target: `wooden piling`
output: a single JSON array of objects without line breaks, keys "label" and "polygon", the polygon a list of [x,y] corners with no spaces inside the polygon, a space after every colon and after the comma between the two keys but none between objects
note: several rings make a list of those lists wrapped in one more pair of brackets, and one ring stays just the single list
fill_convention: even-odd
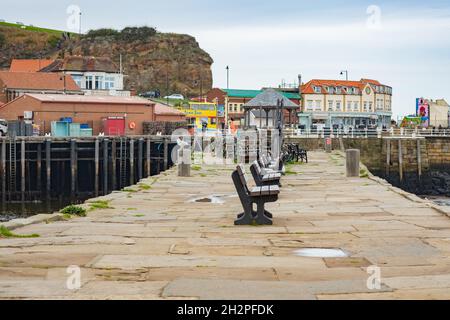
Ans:
[{"label": "wooden piling", "polygon": [[46,192],[47,200],[49,201],[51,198],[51,140],[46,140]]},{"label": "wooden piling", "polygon": [[386,155],[386,177],[389,177],[390,172],[391,158],[391,140],[389,139],[386,140],[387,145],[386,150],[387,148]]},{"label": "wooden piling", "polygon": [[[164,138],[164,160],[163,166],[165,172],[168,168],[168,139],[166,138]],[[203,144],[203,139],[202,142]]]},{"label": "wooden piling", "polygon": [[42,196],[42,183],[41,179],[42,173],[41,167],[42,169],[42,145],[39,143],[37,146],[37,154],[36,161],[37,159],[36,168],[36,173],[37,183],[36,181],[37,190]]},{"label": "wooden piling", "polygon": [[143,145],[144,141],[142,138],[138,140],[138,177],[138,181],[140,181],[143,177]]},{"label": "wooden piling", "polygon": [[2,183],[1,189],[2,191],[2,204],[6,204],[6,140],[7,139],[3,140],[1,150],[1,158],[0,169],[2,180],[1,179]]},{"label": "wooden piling", "polygon": [[399,166],[399,173],[400,181],[402,184],[403,180],[403,156],[402,143],[400,138],[398,141],[398,148]]},{"label": "wooden piling", "polygon": [[25,157],[26,149],[25,140],[22,140],[21,143],[21,199],[23,204],[25,202],[26,182],[26,168]]},{"label": "wooden piling", "polygon": [[135,181],[134,175],[135,171],[134,162],[134,140],[132,139],[130,139],[130,160],[129,158],[130,166],[130,185],[134,185]]},{"label": "wooden piling", "polygon": [[70,143],[70,149],[71,169],[71,199],[74,200],[76,196],[76,192],[77,174],[77,151],[76,140],[72,139]]},{"label": "wooden piling", "polygon": [[108,193],[108,160],[109,162],[108,155],[108,139],[104,139],[103,144],[103,195],[107,195]]},{"label": "wooden piling", "polygon": [[147,139],[146,145],[147,143],[146,150],[146,173],[147,177],[150,177],[151,175],[151,140],[152,139],[148,138]]},{"label": "wooden piling", "polygon": [[116,158],[117,154],[116,143],[116,139],[112,139],[111,144],[111,171],[112,189],[113,191],[117,190],[116,167],[116,163],[117,159]]},{"label": "wooden piling", "polygon": [[94,189],[95,197],[98,197],[99,193],[99,140],[100,139],[96,138],[95,143],[95,149],[94,172],[95,172],[94,175]]},{"label": "wooden piling", "polygon": [[418,170],[418,174],[419,180],[421,180],[422,174],[422,163],[421,146],[421,141],[419,138],[417,141],[417,156]]}]

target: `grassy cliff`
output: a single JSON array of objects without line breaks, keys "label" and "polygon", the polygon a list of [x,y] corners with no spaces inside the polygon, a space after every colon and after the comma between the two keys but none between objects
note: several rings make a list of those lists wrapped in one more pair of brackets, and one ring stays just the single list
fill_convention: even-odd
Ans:
[{"label": "grassy cliff", "polygon": [[0,69],[8,69],[12,58],[60,58],[66,55],[81,55],[109,57],[119,65],[120,57],[122,55],[124,73],[128,75],[125,81],[126,89],[134,88],[139,91],[145,91],[159,88],[164,93],[198,94],[202,86],[204,93],[212,86],[212,77],[211,66],[213,61],[209,54],[202,50],[193,36],[179,34],[161,33],[152,28],[146,27],[135,28],[135,27],[126,28],[120,31],[109,29],[94,30],[85,35],[81,36],[60,31],[35,27],[26,27],[5,23],[0,23]]}]

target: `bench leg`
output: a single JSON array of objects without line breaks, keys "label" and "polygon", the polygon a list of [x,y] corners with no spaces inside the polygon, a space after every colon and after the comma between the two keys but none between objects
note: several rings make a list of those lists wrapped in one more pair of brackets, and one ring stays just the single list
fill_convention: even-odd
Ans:
[{"label": "bench leg", "polygon": [[266,211],[264,208],[264,202],[260,201],[257,205],[257,212],[256,223],[259,225],[273,225],[273,222],[271,218],[270,218],[266,215]]},{"label": "bench leg", "polygon": [[[269,211],[265,210],[264,213],[268,218],[273,219],[273,213],[272,215]],[[242,213],[238,215],[238,219],[242,218],[244,215],[244,213]],[[255,218],[257,214],[258,213],[254,212],[252,214]]]},{"label": "bench leg", "polygon": [[246,225],[251,225],[254,223],[255,219],[252,213],[250,213],[250,214],[246,212],[238,216],[238,219],[233,223],[237,226]]}]

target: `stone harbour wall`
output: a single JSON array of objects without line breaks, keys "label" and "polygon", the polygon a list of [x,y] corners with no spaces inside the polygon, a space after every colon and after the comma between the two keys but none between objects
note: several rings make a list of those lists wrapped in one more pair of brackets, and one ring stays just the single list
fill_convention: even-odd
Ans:
[{"label": "stone harbour wall", "polygon": [[[333,150],[357,149],[361,150],[361,160],[373,174],[386,180],[395,186],[399,187],[406,191],[421,195],[442,196],[450,196],[450,138],[442,137],[410,138],[386,137],[381,139],[377,138],[336,138],[332,139]],[[287,138],[287,143],[296,143],[308,151],[325,149],[326,138],[298,138]]]}]

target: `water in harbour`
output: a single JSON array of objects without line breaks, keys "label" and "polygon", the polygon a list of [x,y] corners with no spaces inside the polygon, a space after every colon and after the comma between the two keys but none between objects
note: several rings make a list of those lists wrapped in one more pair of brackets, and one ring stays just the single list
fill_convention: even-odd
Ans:
[{"label": "water in harbour", "polygon": [[[44,201],[40,201],[23,203],[14,203],[2,204],[0,207],[0,222],[4,222],[20,218],[26,218],[34,215],[41,214],[50,214],[58,211],[68,205],[73,204],[70,199],[62,199],[48,202]],[[86,199],[78,199],[75,204],[83,203]]]}]

